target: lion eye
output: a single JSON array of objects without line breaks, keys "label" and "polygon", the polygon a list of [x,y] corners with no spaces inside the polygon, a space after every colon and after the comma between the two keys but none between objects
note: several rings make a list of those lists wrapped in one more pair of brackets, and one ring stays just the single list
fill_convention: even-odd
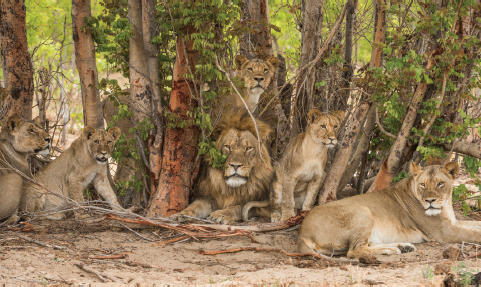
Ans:
[{"label": "lion eye", "polygon": [[101,143],[99,141],[99,140],[93,141],[97,144]]},{"label": "lion eye", "polygon": [[426,184],[422,183],[419,185],[424,188],[426,186],[424,185]]},{"label": "lion eye", "polygon": [[230,146],[229,145],[225,145],[224,147],[229,150],[230,150]]},{"label": "lion eye", "polygon": [[270,69],[264,69],[264,73],[267,73],[269,70]]},{"label": "lion eye", "polygon": [[325,125],[321,125],[321,128],[326,129],[326,126]]},{"label": "lion eye", "polygon": [[334,126],[335,129],[339,128],[337,127],[339,126]]},{"label": "lion eye", "polygon": [[251,72],[253,72],[253,69],[251,68],[246,69]]},{"label": "lion eye", "polygon": [[439,182],[438,185],[440,187],[444,186],[444,182]]},{"label": "lion eye", "polygon": [[30,131],[28,132],[34,133],[35,132],[34,129],[30,129]]},{"label": "lion eye", "polygon": [[111,142],[112,141],[107,141],[107,144],[110,144]]},{"label": "lion eye", "polygon": [[249,151],[253,149],[253,147],[246,147],[246,151]]}]

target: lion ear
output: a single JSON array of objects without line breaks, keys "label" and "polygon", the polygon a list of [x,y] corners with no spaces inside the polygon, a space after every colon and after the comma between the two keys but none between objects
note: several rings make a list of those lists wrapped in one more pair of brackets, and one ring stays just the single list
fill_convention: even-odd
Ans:
[{"label": "lion ear", "polygon": [[331,114],[339,120],[339,123],[342,123],[345,117],[345,112],[341,110],[339,110],[334,112]]},{"label": "lion ear", "polygon": [[411,161],[410,166],[410,170],[414,177],[415,176],[416,176],[420,174],[423,170],[423,168],[419,165],[418,165],[413,161]]},{"label": "lion ear", "polygon": [[273,56],[269,57],[266,62],[271,63],[269,64],[273,65],[274,69],[276,69],[279,65],[280,62],[279,59]]},{"label": "lion ear", "polygon": [[456,178],[459,172],[460,168],[458,163],[456,162],[449,162],[445,164],[443,168],[448,174],[450,174],[453,180]]},{"label": "lion ear", "polygon": [[82,134],[87,140],[91,139],[92,136],[96,133],[96,129],[95,128],[90,126],[85,126],[87,127],[84,127]]},{"label": "lion ear", "polygon": [[237,55],[239,56],[236,56],[234,61],[235,61],[236,68],[237,70],[241,70],[243,65],[247,62],[248,62],[248,59],[241,55]]},{"label": "lion ear", "polygon": [[109,129],[108,132],[114,139],[114,141],[117,141],[119,138],[121,134],[121,132],[120,128],[116,127],[113,127]]},{"label": "lion ear", "polygon": [[21,120],[17,117],[16,116],[12,116],[8,118],[7,123],[8,131],[11,133],[15,131],[21,124]]},{"label": "lion ear", "polygon": [[309,113],[308,115],[309,123],[310,124],[314,123],[316,119],[317,119],[322,116],[322,114],[319,110],[315,109],[312,109]]}]

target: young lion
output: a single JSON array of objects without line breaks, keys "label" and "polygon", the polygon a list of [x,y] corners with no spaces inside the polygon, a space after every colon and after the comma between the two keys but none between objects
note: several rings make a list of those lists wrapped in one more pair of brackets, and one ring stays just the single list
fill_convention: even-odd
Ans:
[{"label": "young lion", "polygon": [[297,245],[300,252],[307,253],[317,252],[323,254],[347,254],[351,258],[359,257],[368,254],[398,254],[415,250],[413,243],[420,243],[427,240],[433,240],[445,243],[459,243],[464,242],[481,243],[481,221],[456,221],[452,205],[452,185],[459,171],[459,165],[455,162],[450,162],[443,166],[436,165],[423,168],[411,162],[412,176],[405,179],[386,189],[372,193],[368,193],[332,202],[315,207],[305,218],[301,226],[298,237]]},{"label": "young lion", "polygon": [[[275,57],[269,57],[266,61],[259,59],[248,60],[243,55],[238,55],[235,59],[236,68],[240,71],[240,75],[243,79],[245,83],[245,88],[243,96],[246,103],[252,113],[257,114],[257,106],[261,94],[266,90],[273,78],[276,70],[279,64],[279,60]],[[237,95],[232,95],[235,97],[236,107],[245,107],[241,100]]]},{"label": "young lion", "polygon": [[[121,210],[116,194],[112,189],[108,180],[107,173],[107,162],[114,145],[120,135],[120,128],[114,127],[108,131],[100,130],[88,126],[84,128],[81,136],[74,141],[68,149],[53,161],[45,166],[36,176],[36,180],[39,185],[35,184],[30,184],[25,187],[25,192],[20,205],[20,211],[36,212],[54,210],[64,205],[64,200],[52,193],[51,191],[67,196],[77,202],[84,202],[83,191],[90,183],[94,184],[95,188],[98,192],[114,209]],[[63,213],[56,213],[45,217],[52,220],[60,220],[67,216]]]},{"label": "young lion", "polygon": [[[295,209],[310,210],[316,201],[317,193],[324,179],[325,175],[324,169],[327,161],[327,151],[329,147],[334,147],[337,143],[336,133],[345,116],[344,111],[337,111],[330,114],[322,114],[318,109],[312,109],[308,115],[310,125],[306,131],[298,135],[295,140],[291,140],[286,148],[282,157],[276,167],[276,171],[275,176],[270,188],[271,221],[274,222],[284,221],[295,215]],[[243,212],[243,220],[247,221],[250,207],[267,207],[270,202],[251,202],[244,207]]]}]

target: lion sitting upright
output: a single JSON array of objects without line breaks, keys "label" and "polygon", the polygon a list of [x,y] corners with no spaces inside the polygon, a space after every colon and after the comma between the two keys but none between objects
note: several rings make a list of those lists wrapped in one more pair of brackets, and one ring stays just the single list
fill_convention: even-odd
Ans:
[{"label": "lion sitting upright", "polygon": [[[36,176],[36,180],[39,185],[32,183],[26,186],[20,205],[20,210],[30,212],[53,211],[64,205],[65,201],[60,197],[52,193],[52,191],[59,194],[70,198],[77,202],[84,202],[83,191],[91,182],[102,198],[106,200],[115,210],[122,210],[118,201],[116,193],[112,188],[109,182],[107,172],[108,167],[107,163],[114,145],[120,135],[120,129],[116,127],[111,128],[107,131],[103,130],[98,130],[88,126],[83,129],[82,135],[73,142],[70,147],[53,161],[46,165]],[[53,220],[61,220],[67,216],[63,213],[56,213],[45,216],[45,218]]]},{"label": "lion sitting upright", "polygon": [[[261,139],[261,149],[260,151],[254,122],[245,109],[239,108],[234,108],[227,111],[220,122],[216,126],[214,133],[219,135],[216,142],[216,148],[221,150],[222,154],[227,156],[223,170],[209,165],[206,172],[201,177],[195,192],[195,201],[182,211],[170,217],[175,220],[182,221],[186,220],[183,215],[205,219],[223,223],[241,220],[241,212],[243,205],[251,201],[268,199],[268,189],[273,175],[273,171],[268,146],[264,143],[271,132],[271,127],[257,119],[258,129]],[[210,155],[206,154],[205,158],[208,162]]]},{"label": "lion sitting upright", "polygon": [[0,220],[10,217],[6,224],[14,224],[19,218],[15,215],[12,216],[16,211],[20,201],[22,194],[23,179],[14,169],[28,177],[32,177],[29,166],[27,161],[27,157],[32,154],[49,155],[52,140],[49,134],[41,128],[38,116],[32,121],[22,120],[13,115],[7,120],[0,133],[0,199]]},{"label": "lion sitting upright", "polygon": [[423,168],[411,162],[411,176],[384,190],[355,196],[315,207],[305,218],[301,226],[298,237],[297,245],[300,252],[307,253],[317,252],[326,255],[347,253],[348,257],[353,258],[368,254],[398,254],[415,250],[413,243],[420,243],[427,240],[434,240],[444,243],[481,242],[481,221],[457,221],[454,214],[452,203],[452,185],[459,171],[459,165],[455,162],[450,162],[443,166],[436,165]]},{"label": "lion sitting upright", "polygon": [[325,178],[325,173],[324,169],[327,161],[327,151],[329,147],[334,147],[337,143],[336,133],[345,116],[344,111],[336,111],[331,114],[323,114],[318,109],[314,109],[309,112],[308,117],[310,124],[305,133],[300,133],[295,139],[290,141],[276,167],[276,171],[273,182],[270,187],[270,201],[258,202],[252,202],[244,206],[243,211],[243,221],[247,221],[251,207],[267,207],[270,205],[272,209],[271,216],[271,222],[285,221],[295,215],[295,209],[300,210],[310,210],[316,201],[318,191]]}]

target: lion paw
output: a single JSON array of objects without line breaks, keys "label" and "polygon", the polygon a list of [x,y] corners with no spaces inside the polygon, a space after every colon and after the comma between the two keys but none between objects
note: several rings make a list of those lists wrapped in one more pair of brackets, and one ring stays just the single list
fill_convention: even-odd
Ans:
[{"label": "lion paw", "polygon": [[415,246],[413,244],[407,243],[402,243],[398,245],[398,249],[402,252],[400,253],[407,253],[412,252],[417,250]]},{"label": "lion paw", "polygon": [[172,215],[170,217],[171,220],[176,221],[180,223],[182,223],[190,221],[190,218],[184,216],[195,217],[196,215],[196,214],[194,210],[184,210],[180,212]]},{"label": "lion paw", "polygon": [[235,221],[236,220],[229,215],[225,214],[226,213],[222,210],[218,210],[211,213],[207,219],[214,222],[224,224]]},{"label": "lion paw", "polygon": [[272,211],[271,214],[271,222],[275,223],[276,222],[280,222],[281,220],[281,213],[279,212]]},{"label": "lion paw", "polygon": [[296,215],[293,213],[286,213],[288,214],[283,213],[281,217],[281,221],[283,222],[286,221],[292,217]]},{"label": "lion paw", "polygon": [[20,220],[20,217],[19,216],[15,214],[16,215],[13,215],[9,218],[8,219],[6,223],[8,225],[12,225],[16,223]]}]

